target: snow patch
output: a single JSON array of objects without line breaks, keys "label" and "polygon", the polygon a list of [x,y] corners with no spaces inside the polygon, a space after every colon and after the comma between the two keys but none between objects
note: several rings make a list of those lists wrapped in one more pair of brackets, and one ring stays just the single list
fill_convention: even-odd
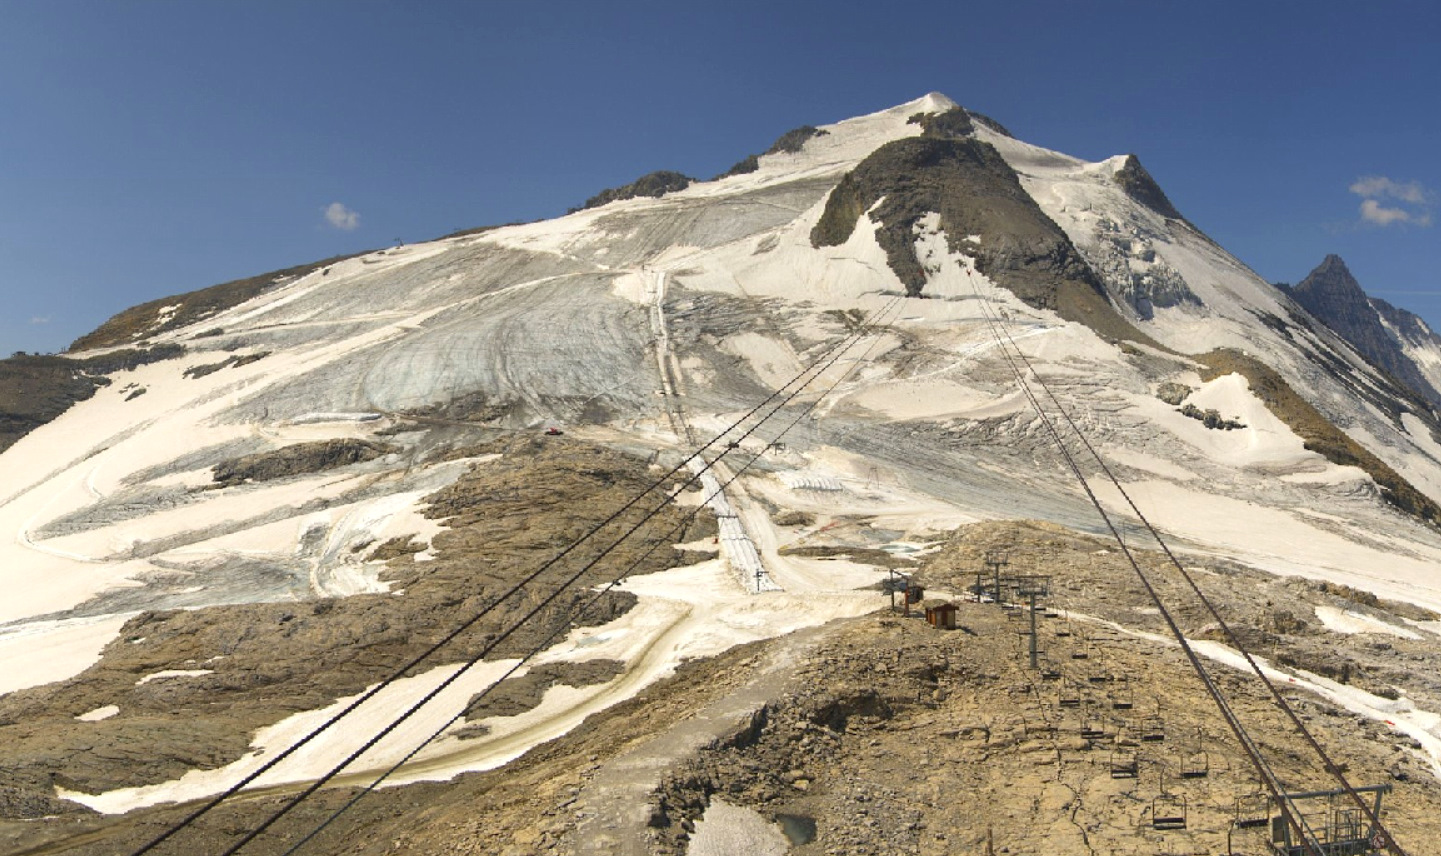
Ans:
[{"label": "snow patch", "polygon": [[1315,606],[1315,615],[1327,629],[1344,634],[1353,634],[1372,633],[1387,634],[1406,639],[1419,639],[1423,637],[1411,630],[1393,625],[1376,617],[1353,611],[1339,609],[1327,606]]},{"label": "snow patch", "polygon": [[195,677],[212,674],[214,670],[206,669],[197,669],[193,670],[164,670],[146,675],[136,681],[136,686],[141,686],[156,680],[187,677]]}]

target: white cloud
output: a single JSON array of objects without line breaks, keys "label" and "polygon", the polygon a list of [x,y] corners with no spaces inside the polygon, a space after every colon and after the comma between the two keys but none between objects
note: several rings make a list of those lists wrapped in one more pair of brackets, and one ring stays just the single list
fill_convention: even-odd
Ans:
[{"label": "white cloud", "polygon": [[[1435,198],[1435,194],[1416,181],[1398,182],[1388,177],[1375,175],[1359,178],[1348,187],[1351,192],[1364,198],[1359,209],[1362,221],[1374,225],[1383,227],[1395,224],[1407,224],[1425,227],[1432,224],[1431,204]],[[1397,204],[1390,206],[1381,204],[1382,199],[1396,200]]]},{"label": "white cloud", "polygon": [[328,223],[335,228],[346,231],[355,230],[360,224],[360,214],[339,202],[333,202],[324,209],[324,216]]},{"label": "white cloud", "polygon": [[1360,212],[1363,220],[1376,225],[1385,226],[1395,223],[1406,223],[1412,221],[1412,215],[1404,209],[1384,206],[1374,199],[1365,199],[1360,206]]},{"label": "white cloud", "polygon": [[1417,181],[1401,183],[1384,176],[1368,176],[1360,178],[1350,186],[1350,192],[1366,198],[1377,199],[1390,197],[1405,202],[1415,204],[1425,204],[1435,196]]},{"label": "white cloud", "polygon": [[51,319],[47,316],[33,316],[28,320],[29,325],[36,326],[49,324]]}]

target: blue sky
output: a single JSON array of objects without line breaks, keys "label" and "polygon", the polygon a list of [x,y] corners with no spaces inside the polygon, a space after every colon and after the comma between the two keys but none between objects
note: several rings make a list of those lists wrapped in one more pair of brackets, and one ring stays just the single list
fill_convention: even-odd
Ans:
[{"label": "blue sky", "polygon": [[1441,325],[1437,192],[1441,190],[1441,14],[1428,2],[1043,2],[898,4],[878,2],[416,2],[212,0],[0,0],[0,353],[59,350],[112,314],[138,302],[341,253],[432,237],[470,226],[555,216],[600,190],[662,167],[710,177],[794,126],[830,122],[891,106],[936,90],[997,119],[1023,139],[1091,160],[1135,151],[1185,215],[1269,280],[1298,281],[1330,251],[1343,255],[1366,289]]}]

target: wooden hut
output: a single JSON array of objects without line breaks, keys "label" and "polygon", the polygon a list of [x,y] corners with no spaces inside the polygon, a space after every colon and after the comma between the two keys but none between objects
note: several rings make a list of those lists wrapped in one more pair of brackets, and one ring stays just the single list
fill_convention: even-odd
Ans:
[{"label": "wooden hut", "polygon": [[950,630],[956,629],[958,608],[954,603],[946,602],[939,602],[934,604],[928,604],[925,608],[925,615],[927,623],[938,629]]}]

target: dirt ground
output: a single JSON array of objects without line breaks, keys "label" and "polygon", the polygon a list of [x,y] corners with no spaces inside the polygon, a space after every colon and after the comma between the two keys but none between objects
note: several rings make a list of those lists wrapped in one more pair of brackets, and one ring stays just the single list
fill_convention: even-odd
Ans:
[{"label": "dirt ground", "polygon": [[[1238,802],[1260,791],[1257,778],[1177,647],[1137,637],[1081,615],[1126,617],[1125,626],[1154,630],[1140,593],[1102,542],[1042,523],[987,523],[963,528],[920,572],[934,589],[962,590],[987,550],[1005,548],[1015,571],[1052,573],[1053,609],[1039,614],[1038,648],[1060,676],[1050,680],[1029,667],[1025,616],[989,603],[960,602],[957,630],[942,631],[886,610],[791,637],[740,647],[712,660],[688,662],[677,675],[499,770],[373,793],[300,852],[377,854],[680,853],[712,797],[787,823],[815,837],[792,847],[793,854],[1075,853],[1169,854],[1262,853],[1264,831],[1236,829]],[[1207,587],[1245,633],[1273,635],[1276,649],[1353,664],[1352,676],[1378,686],[1403,672],[1389,657],[1436,657],[1433,641],[1336,635],[1305,619],[1306,605],[1338,602],[1399,620],[1385,605],[1368,606],[1310,584],[1238,568],[1205,567]],[[1409,738],[1302,691],[1287,690],[1300,715],[1356,785],[1388,784],[1384,821],[1411,854],[1441,853],[1441,786]],[[66,816],[0,826],[7,853],[122,853],[180,815],[169,806],[117,818]],[[1331,782],[1254,678],[1211,663],[1218,683],[1288,789],[1327,789]],[[164,853],[218,852],[280,798],[275,794],[240,799],[209,815]],[[595,828],[599,793],[643,760],[655,784],[635,819],[610,827],[602,847],[581,831]],[[308,802],[244,852],[281,853],[354,792],[336,788]],[[1414,668],[1406,692],[1421,701],[1430,679]],[[1286,593],[1289,619],[1256,625],[1281,612],[1277,593]],[[1185,828],[1158,829],[1155,820],[1185,816]]]}]

